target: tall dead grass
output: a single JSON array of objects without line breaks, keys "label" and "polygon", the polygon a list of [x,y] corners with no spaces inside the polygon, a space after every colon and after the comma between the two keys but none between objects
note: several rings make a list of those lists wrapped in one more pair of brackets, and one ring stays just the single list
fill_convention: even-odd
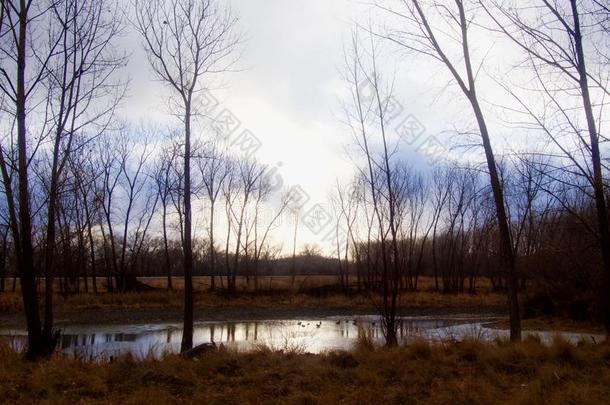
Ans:
[{"label": "tall dead grass", "polygon": [[251,352],[224,350],[209,353],[197,360],[187,360],[177,356],[168,356],[161,360],[149,359],[138,361],[130,357],[121,358],[110,363],[94,363],[58,357],[39,363],[29,363],[6,347],[0,347],[0,397],[4,403],[177,403],[313,403],[352,403],[356,404],[387,403],[479,404],[607,403],[610,396],[610,345],[581,344],[576,346],[557,339],[551,346],[545,346],[535,339],[529,339],[519,344],[505,342],[487,343],[472,341],[431,345],[423,341],[416,341],[407,346],[388,349],[364,345],[352,352],[331,352],[319,355],[312,355],[296,351],[275,351],[262,346]]}]

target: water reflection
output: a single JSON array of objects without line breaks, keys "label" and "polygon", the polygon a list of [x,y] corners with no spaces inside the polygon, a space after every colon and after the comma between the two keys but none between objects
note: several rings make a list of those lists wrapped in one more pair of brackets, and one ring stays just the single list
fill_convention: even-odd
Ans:
[{"label": "water reflection", "polygon": [[[259,345],[265,345],[280,350],[298,349],[307,352],[318,353],[326,350],[351,349],[359,337],[363,335],[378,343],[383,343],[383,331],[380,318],[376,316],[363,316],[361,317],[332,317],[321,319],[207,322],[197,323],[194,329],[194,344],[215,343],[247,350]],[[67,354],[88,358],[107,357],[130,353],[138,357],[151,356],[157,357],[168,352],[179,352],[182,335],[180,324],[156,324],[150,325],[98,326],[94,325],[66,328],[63,332],[60,344],[61,351]],[[468,337],[487,340],[508,336],[508,331],[491,329],[484,324],[492,319],[455,318],[439,319],[423,317],[401,318],[398,327],[399,341],[404,342],[413,337],[423,338],[431,341],[461,339]],[[15,349],[20,350],[26,342],[24,331],[0,331]],[[573,333],[561,333],[562,337],[575,342],[582,339],[591,339],[602,340],[603,336]],[[525,334],[538,334],[543,341],[550,341],[557,333],[543,332],[525,332]]]}]

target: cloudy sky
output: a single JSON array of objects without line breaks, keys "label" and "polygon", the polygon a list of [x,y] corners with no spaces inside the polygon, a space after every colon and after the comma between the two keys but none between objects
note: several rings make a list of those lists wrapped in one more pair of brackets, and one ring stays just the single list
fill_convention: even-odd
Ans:
[{"label": "cloudy sky", "polygon": [[[286,186],[299,185],[311,198],[305,210],[315,204],[328,204],[328,198],[337,180],[346,181],[354,174],[354,165],[347,151],[354,149],[350,131],[346,125],[342,104],[348,97],[348,88],[342,76],[345,64],[344,51],[355,25],[373,21],[376,26],[386,24],[368,6],[352,0],[231,0],[232,12],[239,17],[239,28],[245,35],[238,72],[224,74],[212,82],[212,93],[219,101],[218,111],[228,109],[241,123],[241,128],[251,131],[262,144],[255,156],[262,162],[276,168]],[[449,81],[443,67],[424,60],[413,58],[389,46],[381,46],[384,56],[382,70],[385,76],[394,78],[396,99],[402,107],[392,124],[397,129],[401,122],[415,118],[426,130],[421,142],[431,135],[448,147],[452,136],[446,132],[458,126],[469,127],[469,111],[458,89],[448,85]],[[132,79],[130,95],[125,104],[124,114],[146,120],[161,121],[168,119],[162,85],[154,81],[140,45],[139,37],[134,32],[124,40],[131,48],[132,56],[128,71]],[[402,144],[402,154],[424,171],[434,164],[418,146]],[[322,243],[319,236],[306,231],[299,237],[301,243]],[[283,239],[290,234],[286,225],[276,233],[276,239]]]}]

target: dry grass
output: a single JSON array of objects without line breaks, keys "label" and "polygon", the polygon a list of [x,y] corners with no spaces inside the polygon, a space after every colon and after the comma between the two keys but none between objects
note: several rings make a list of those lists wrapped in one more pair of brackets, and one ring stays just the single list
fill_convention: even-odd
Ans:
[{"label": "dry grass", "polygon": [[[274,291],[266,293],[258,293],[245,292],[230,296],[221,293],[199,292],[195,293],[195,307],[201,309],[227,308],[268,309],[335,309],[374,310],[381,301],[379,296],[364,294],[347,295],[339,293],[332,293],[319,296],[301,293],[292,293],[285,291]],[[144,309],[181,309],[183,304],[183,295],[181,291],[156,290],[155,291],[124,293],[83,293],[66,297],[55,295],[55,309],[60,312],[89,310]],[[432,292],[423,291],[403,294],[399,305],[404,309],[425,310],[446,309],[470,311],[485,309],[491,310],[504,308],[505,300],[504,295],[493,293],[481,294],[472,296],[467,294],[448,295]],[[21,296],[17,293],[1,293],[0,298],[0,313],[17,313],[22,311]]]},{"label": "dry grass", "polygon": [[[321,275],[316,275],[312,276],[296,276],[293,285],[291,276],[259,276],[259,288],[266,291],[273,291],[277,290],[282,291],[295,290],[300,291],[324,287],[335,286],[338,282],[337,276]],[[138,277],[139,281],[151,287],[162,289],[167,289],[167,277]],[[196,276],[192,278],[195,291],[206,291],[210,289],[212,279],[208,276]],[[433,277],[421,276],[418,282],[418,291],[429,292],[434,290],[434,281]],[[238,276],[236,279],[236,286],[238,290],[247,291],[252,291],[254,288],[254,281],[251,277],[248,283],[247,277]],[[485,278],[477,279],[477,293],[489,293],[492,289],[491,283]],[[184,288],[183,278],[179,277],[173,277],[172,282],[174,289],[180,290]],[[217,277],[215,279],[215,283],[218,288],[222,290],[226,285],[226,277]],[[98,291],[105,292],[105,288],[106,282],[105,278],[97,278],[97,285]],[[350,276],[349,282],[354,288],[357,284],[357,278],[354,276]],[[81,277],[79,284],[81,290],[84,290],[84,281]],[[8,278],[5,285],[12,286],[12,278]],[[93,290],[91,280],[88,280],[89,289]],[[44,283],[40,282],[39,288],[44,291]],[[20,291],[20,286],[17,282],[15,290]],[[59,292],[59,286],[56,281],[55,288]]]},{"label": "dry grass", "polygon": [[[330,286],[338,284],[338,279],[336,276],[315,275],[315,276],[296,276],[293,285],[291,276],[259,276],[259,288],[265,290],[288,290],[292,289],[299,290]],[[160,289],[167,289],[167,277],[138,277],[139,281],[149,286]],[[207,276],[193,276],[193,284],[195,291],[204,291],[210,289],[211,285],[211,277]],[[254,290],[254,279],[252,278],[248,281],[246,277],[238,276],[236,279],[236,288],[240,290]],[[184,279],[181,277],[173,277],[172,282],[173,288],[180,290],[184,288]],[[97,290],[101,292],[106,292],[106,278],[97,277]],[[227,286],[226,277],[216,276],[215,281],[217,288],[223,289]],[[422,280],[423,289],[427,289],[431,288],[433,284],[424,277]],[[79,280],[80,289],[84,291],[84,278]],[[12,286],[12,278],[8,278],[6,282],[6,286]],[[357,281],[356,277],[351,277],[350,282],[355,285]],[[89,278],[88,283],[89,290],[93,290],[92,282]],[[59,285],[56,281],[54,290],[59,291]],[[40,282],[39,288],[44,290],[44,283]],[[17,282],[15,290],[20,291],[20,286]]]},{"label": "dry grass", "polygon": [[416,341],[407,347],[391,349],[373,349],[364,343],[354,352],[336,352],[319,355],[311,355],[294,352],[276,352],[263,348],[247,353],[222,350],[208,354],[197,361],[171,356],[159,361],[151,360],[137,361],[126,357],[110,363],[90,363],[58,357],[39,363],[28,363],[5,347],[0,349],[0,398],[6,403],[143,403],[147,404],[184,403],[240,404],[245,403],[284,403],[307,404],[352,403],[356,404],[385,403],[480,404],[606,403],[610,397],[610,345],[585,344],[575,347],[559,340],[548,348],[533,339],[519,344],[498,343],[489,345],[473,341],[435,346]]},{"label": "dry grass", "polygon": [[[262,277],[261,288],[268,288],[259,293],[246,290],[245,278],[238,279],[242,289],[237,295],[229,296],[220,291],[211,293],[208,289],[209,278],[204,277],[196,278],[195,306],[201,309],[226,308],[271,309],[308,309],[312,308],[335,309],[374,310],[381,301],[379,296],[364,293],[348,295],[327,290],[315,290],[315,288],[330,286],[336,283],[336,277],[325,276],[299,277],[296,283],[308,289],[314,289],[307,292],[294,292],[289,289],[290,277]],[[165,278],[143,279],[141,280],[157,289],[151,291],[116,294],[103,291],[97,294],[84,293],[63,297],[57,294],[54,302],[57,311],[107,310],[124,309],[181,309],[183,304],[182,280],[175,278],[174,283],[175,288],[172,292],[165,289]],[[432,278],[422,278],[420,281],[421,291],[404,293],[401,297],[400,306],[406,310],[451,309],[455,310],[502,309],[505,305],[505,298],[503,294],[495,293],[483,282],[476,295],[464,294],[443,294],[429,290],[433,284]],[[0,293],[0,313],[15,313],[23,311],[20,292],[12,293]]]},{"label": "dry grass", "polygon": [[[314,275],[310,276],[296,276],[293,285],[291,276],[259,276],[259,288],[266,290],[291,290],[289,289],[304,290],[337,285],[338,281],[337,276],[323,275]],[[167,288],[167,279],[164,277],[149,277],[138,279],[148,285],[158,288]],[[433,277],[423,276],[418,279],[418,291],[433,291],[435,286]],[[211,284],[211,278],[207,276],[196,276],[193,281],[195,290],[206,290],[210,288]],[[236,280],[236,287],[241,290],[252,290],[254,287],[254,282],[252,278],[248,284],[246,277],[238,276]],[[477,292],[486,293],[490,292],[492,288],[490,281],[486,278],[477,279]],[[179,277],[173,278],[173,286],[178,289],[183,289],[183,279]],[[215,277],[216,286],[223,288],[227,283],[224,277]],[[350,275],[349,282],[354,288],[357,284],[357,277]]]}]

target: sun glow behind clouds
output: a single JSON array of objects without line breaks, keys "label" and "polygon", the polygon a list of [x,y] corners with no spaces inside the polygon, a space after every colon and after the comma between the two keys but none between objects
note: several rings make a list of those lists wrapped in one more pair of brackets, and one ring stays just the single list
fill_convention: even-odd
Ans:
[{"label": "sun glow behind clouds", "polygon": [[[339,180],[348,182],[355,172],[353,159],[358,159],[350,129],[346,126],[342,103],[347,100],[348,90],[343,75],[345,64],[344,48],[349,42],[354,24],[380,19],[368,5],[350,0],[267,0],[263,1],[233,0],[231,4],[246,38],[242,48],[243,54],[235,71],[214,77],[206,85],[218,100],[220,109],[227,109],[239,119],[242,129],[248,129],[262,144],[255,157],[280,174],[284,188],[299,185],[310,197],[308,208],[318,203],[329,207],[329,196]],[[470,111],[458,89],[450,84],[443,67],[424,59],[405,56],[403,52],[384,45],[384,62],[381,69],[388,80],[394,78],[394,94],[405,109],[392,126],[394,132],[400,120],[412,114],[425,126],[425,137],[436,136],[448,149],[455,144],[454,132],[445,132],[459,126],[471,128]],[[124,43],[133,48],[129,69],[132,80],[130,98],[126,101],[123,115],[131,120],[153,121],[176,127],[179,123],[167,110],[168,90],[154,80],[136,34],[131,32]],[[434,164],[421,151],[406,144],[399,153],[414,166],[427,172]],[[274,232],[274,240],[284,241],[283,251],[291,251],[292,229],[287,219]],[[322,244],[320,237],[304,229],[299,236],[299,244],[313,243]],[[200,122],[198,131],[205,137],[205,123]],[[447,150],[447,155],[460,156],[460,151]],[[485,97],[496,98],[497,94],[486,92]],[[381,18],[379,25],[387,22]]]}]

